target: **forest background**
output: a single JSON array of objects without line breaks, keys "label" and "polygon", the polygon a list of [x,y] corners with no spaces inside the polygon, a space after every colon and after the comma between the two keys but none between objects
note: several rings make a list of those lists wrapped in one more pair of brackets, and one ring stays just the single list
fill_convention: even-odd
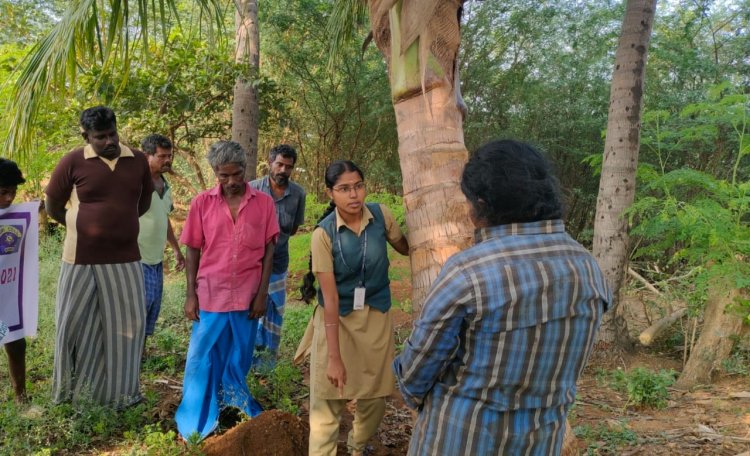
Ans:
[{"label": "forest background", "polygon": [[[615,1],[526,3],[518,1],[468,1],[464,7],[460,61],[462,93],[469,110],[464,123],[465,141],[470,151],[492,138],[511,137],[536,143],[554,162],[565,194],[567,227],[579,241],[590,245],[606,123],[613,61],[625,5]],[[339,157],[362,164],[371,190],[399,194],[401,190],[395,123],[383,58],[373,46],[361,51],[363,39],[343,48],[335,66],[329,68],[330,38],[326,27],[333,5],[325,0],[259,2],[261,61],[255,84],[260,95],[259,164],[273,145],[286,142],[296,146],[300,155],[295,178],[312,193],[322,196],[322,177],[326,164]],[[220,37],[207,32],[194,1],[184,1],[180,24],[174,24],[166,37],[151,37],[147,54],[142,40],[132,40],[132,58],[129,74],[105,75],[97,65],[79,69],[81,75],[65,87],[53,87],[32,133],[32,152],[17,158],[12,150],[3,154],[19,159],[32,183],[24,189],[33,196],[41,196],[43,182],[61,155],[80,143],[77,115],[86,107],[100,103],[112,106],[118,115],[120,132],[125,143],[136,145],[149,133],[158,132],[173,137],[177,153],[175,182],[177,207],[184,211],[191,197],[214,182],[203,160],[209,143],[230,136],[232,87],[239,70],[231,57],[235,46],[230,33]],[[733,129],[729,112],[721,113],[722,99],[731,94],[746,94],[750,84],[748,1],[699,1],[660,3],[648,55],[639,174],[639,198],[648,196],[651,179],[682,167],[700,171],[719,179],[747,180],[747,161],[737,162],[740,138]],[[0,109],[7,114],[14,83],[24,56],[63,13],[65,1],[1,0],[0,5]],[[6,139],[10,118],[0,117],[0,142]],[[227,25],[233,20],[233,3],[227,2]]]},{"label": "forest background", "polygon": [[[631,269],[662,290],[670,301],[687,303],[692,321],[697,323],[708,292],[708,275],[700,275],[707,261],[729,264],[736,288],[750,285],[745,256],[750,248],[747,213],[750,206],[747,127],[750,85],[750,1],[672,1],[658,4],[646,69],[636,200],[629,214],[632,232]],[[585,246],[591,247],[614,56],[625,6],[617,1],[584,1],[533,2],[485,0],[464,3],[460,51],[461,91],[469,110],[464,122],[465,142],[470,151],[488,140],[508,136],[539,145],[554,162],[565,195],[567,229]],[[260,118],[258,147],[259,175],[264,174],[263,161],[271,147],[279,143],[292,143],[300,154],[294,178],[311,193],[308,221],[313,221],[323,193],[322,172],[333,159],[349,158],[363,166],[370,191],[398,206],[402,179],[397,151],[398,143],[385,63],[373,45],[362,50],[365,34],[341,50],[335,65],[329,65],[331,36],[327,25],[335,5],[325,0],[259,1],[260,68],[253,82],[259,93]],[[95,64],[79,63],[78,77],[62,87],[51,87],[33,132],[30,152],[6,151],[2,153],[19,161],[29,181],[22,189],[22,199],[40,198],[47,176],[62,155],[80,142],[78,114],[89,105],[108,104],[117,112],[122,141],[137,146],[145,135],[156,132],[172,137],[176,146],[175,173],[170,177],[176,198],[176,219],[184,218],[192,196],[213,184],[213,176],[203,157],[211,142],[230,137],[233,86],[243,70],[235,62],[232,35],[211,32],[194,1],[178,2],[181,22],[172,21],[162,36],[132,40],[129,72],[111,75]],[[7,114],[14,101],[12,91],[25,57],[37,42],[62,16],[66,1],[0,0],[0,112]],[[732,358],[736,366],[748,365],[750,347],[739,345]],[[12,118],[0,116],[0,141],[5,142]],[[226,27],[232,29],[234,4],[226,1]],[[747,301],[739,300],[738,318],[748,319]],[[689,328],[675,336],[685,348],[691,335]],[[670,312],[670,305],[656,307],[656,318]],[[179,372],[180,357],[168,363]]]}]

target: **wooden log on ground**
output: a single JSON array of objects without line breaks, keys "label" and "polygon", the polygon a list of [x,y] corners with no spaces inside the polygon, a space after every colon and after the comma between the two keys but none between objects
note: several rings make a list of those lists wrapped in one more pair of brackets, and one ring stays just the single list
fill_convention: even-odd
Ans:
[{"label": "wooden log on ground", "polygon": [[676,321],[683,317],[687,312],[687,308],[681,308],[669,315],[655,322],[639,335],[639,342],[644,346],[650,346],[657,337],[667,329]]}]

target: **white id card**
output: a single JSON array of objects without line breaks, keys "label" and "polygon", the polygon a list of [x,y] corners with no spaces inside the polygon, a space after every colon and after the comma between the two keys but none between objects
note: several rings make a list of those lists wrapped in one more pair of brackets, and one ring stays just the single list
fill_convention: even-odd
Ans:
[{"label": "white id card", "polygon": [[362,287],[355,287],[354,291],[353,310],[360,310],[364,309],[365,296],[366,288]]}]

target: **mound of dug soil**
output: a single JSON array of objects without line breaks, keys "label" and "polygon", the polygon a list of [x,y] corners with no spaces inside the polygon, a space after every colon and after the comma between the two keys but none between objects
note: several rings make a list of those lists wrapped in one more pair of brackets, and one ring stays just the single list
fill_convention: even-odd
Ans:
[{"label": "mound of dug soil", "polygon": [[261,456],[307,456],[308,440],[308,426],[295,416],[278,410],[271,410],[262,413],[258,416],[233,428],[224,434],[207,439],[201,450],[208,456],[254,455]]}]

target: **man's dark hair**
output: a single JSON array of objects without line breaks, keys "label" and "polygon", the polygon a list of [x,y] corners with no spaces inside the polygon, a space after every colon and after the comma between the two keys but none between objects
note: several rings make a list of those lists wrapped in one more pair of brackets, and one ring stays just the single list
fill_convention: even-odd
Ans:
[{"label": "man's dark hair", "polygon": [[278,155],[281,155],[283,158],[292,159],[294,165],[296,163],[297,157],[297,153],[295,149],[291,145],[285,144],[281,144],[272,148],[269,153],[269,163],[273,163]]},{"label": "man's dark hair", "polygon": [[15,187],[25,182],[22,173],[17,165],[14,161],[0,157],[0,187]]},{"label": "man's dark hair", "polygon": [[149,155],[155,155],[157,147],[168,150],[172,149],[173,145],[169,138],[159,134],[151,134],[143,139],[141,143],[141,147],[143,152]]},{"label": "man's dark hair", "polygon": [[106,130],[113,127],[116,127],[116,116],[112,109],[104,106],[97,106],[86,109],[82,112],[80,118],[80,126],[85,132],[97,130],[98,131]]},{"label": "man's dark hair", "polygon": [[557,178],[553,175],[549,164],[542,154],[531,145],[513,140],[497,140],[478,148],[465,166],[461,181],[461,190],[472,205],[477,217],[488,222],[490,226],[512,223],[522,223],[561,218],[563,213]]}]

